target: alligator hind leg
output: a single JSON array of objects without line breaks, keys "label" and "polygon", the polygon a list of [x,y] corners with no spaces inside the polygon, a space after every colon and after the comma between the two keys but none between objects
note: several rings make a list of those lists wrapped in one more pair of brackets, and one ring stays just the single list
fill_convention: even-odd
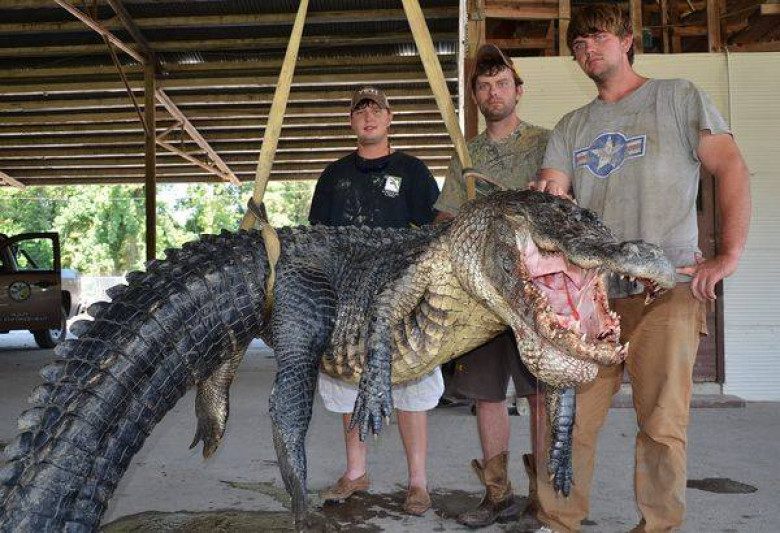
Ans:
[{"label": "alligator hind leg", "polygon": [[297,526],[303,525],[306,516],[307,498],[307,471],[305,447],[305,439],[311,417],[320,358],[331,332],[334,318],[336,296],[324,276],[310,270],[303,272],[299,271],[278,278],[280,282],[275,291],[276,299],[272,320],[274,350],[278,366],[276,378],[270,399],[270,414],[272,422],[274,444],[281,473],[286,489],[292,500],[292,509]]},{"label": "alligator hind leg", "polygon": [[548,387],[546,398],[546,405],[552,433],[547,469],[555,491],[568,497],[573,483],[572,451],[573,447],[573,430],[575,421],[576,401],[575,388],[560,389]]}]

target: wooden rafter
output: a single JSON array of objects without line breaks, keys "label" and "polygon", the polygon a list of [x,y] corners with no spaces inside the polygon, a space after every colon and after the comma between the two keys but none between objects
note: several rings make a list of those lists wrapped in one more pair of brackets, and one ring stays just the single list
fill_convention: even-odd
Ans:
[{"label": "wooden rafter", "polygon": [[5,173],[0,170],[0,184],[11,186],[19,189],[23,191],[26,187],[24,184]]},{"label": "wooden rafter", "polygon": [[[132,57],[141,64],[145,63],[144,56],[136,50],[123,42],[102,25],[65,0],[55,0],[53,1],[89,27],[108,40],[112,44]],[[12,52],[19,50],[23,53],[19,55],[24,55],[24,50],[42,50],[48,48],[61,48],[59,47],[30,47],[24,48],[20,47],[9,49],[0,49],[0,57],[9,57],[7,52],[11,52],[10,58],[18,55]],[[105,48],[101,45],[86,45],[94,48],[98,48],[104,52]],[[41,53],[35,53],[32,55],[38,55]]]},{"label": "wooden rafter", "polygon": [[156,89],[156,100],[165,107],[169,114],[182,124],[182,128],[191,138],[206,154],[221,172],[224,179],[225,176],[231,183],[238,185],[239,181],[228,166],[178,107],[162,89]]},{"label": "wooden rafter", "polygon": [[107,1],[121,21],[124,27],[133,38],[142,51],[148,63],[154,67],[156,76],[159,76],[165,73],[165,71],[157,59],[155,52],[125,7],[121,0],[107,0]]},{"label": "wooden rafter", "polygon": [[[294,13],[250,13],[238,15],[217,15],[177,17],[149,17],[132,19],[139,29],[165,29],[249,26],[262,27],[266,26],[275,27],[291,25],[294,19]],[[341,11],[315,12],[308,14],[306,24],[310,26],[338,23],[384,22],[405,21],[406,17],[402,9],[358,9]],[[82,26],[74,22],[57,22],[0,23],[0,33],[15,34],[55,32],[78,32],[83,30]],[[427,20],[457,17],[459,9],[455,6],[422,8]],[[104,27],[110,30],[115,30],[121,27],[120,19],[111,19],[103,22]],[[9,0],[3,0],[4,4]]]},{"label": "wooden rafter", "polygon": [[[178,52],[273,49],[283,49],[287,41],[285,37],[270,37],[268,38],[247,38],[233,39],[229,38],[202,40],[155,41],[153,45],[156,52]],[[402,43],[411,43],[411,36],[406,32],[401,33],[373,35],[330,36],[307,36],[306,47],[320,50],[326,48],[397,44]],[[103,53],[105,49],[103,45],[82,44],[78,45],[48,46],[36,46],[5,48],[0,48],[0,57],[10,58],[48,56],[94,55]],[[451,40],[451,34],[439,33],[432,35],[434,41]],[[134,56],[138,61],[142,61],[142,54],[134,50]],[[64,0],[55,0],[56,2],[68,5]]]}]

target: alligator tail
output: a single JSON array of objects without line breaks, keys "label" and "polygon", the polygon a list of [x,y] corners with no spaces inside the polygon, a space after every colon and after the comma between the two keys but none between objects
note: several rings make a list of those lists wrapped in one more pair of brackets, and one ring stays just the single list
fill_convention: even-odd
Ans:
[{"label": "alligator tail", "polygon": [[151,262],[146,272],[127,275],[128,284],[115,287],[108,292],[113,302],[95,304],[89,309],[95,321],[75,324],[80,339],[66,341],[56,349],[57,361],[41,370],[45,382],[33,391],[30,401],[34,406],[19,417],[20,434],[5,448],[7,462],[0,470],[0,531],[28,532],[55,531],[96,531],[109,499],[133,457],[156,425],[192,384],[205,380],[238,348],[245,345],[261,331],[265,296],[263,281],[268,268],[265,252],[256,232],[224,233],[218,236],[207,236],[178,250],[166,252],[167,260]]}]

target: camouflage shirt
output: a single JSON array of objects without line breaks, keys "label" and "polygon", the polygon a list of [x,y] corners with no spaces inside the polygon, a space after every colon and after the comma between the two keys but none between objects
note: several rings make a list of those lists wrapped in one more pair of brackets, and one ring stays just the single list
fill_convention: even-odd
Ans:
[{"label": "camouflage shirt", "polygon": [[[498,141],[491,140],[485,130],[468,142],[468,148],[474,168],[501,183],[509,189],[525,189],[528,183],[538,178],[550,131],[522,121],[515,131],[506,138]],[[442,191],[434,207],[438,210],[456,214],[461,204],[466,201],[466,186],[459,160],[456,155],[451,159]],[[477,197],[484,196],[492,190],[491,186],[477,179],[476,186]]]}]

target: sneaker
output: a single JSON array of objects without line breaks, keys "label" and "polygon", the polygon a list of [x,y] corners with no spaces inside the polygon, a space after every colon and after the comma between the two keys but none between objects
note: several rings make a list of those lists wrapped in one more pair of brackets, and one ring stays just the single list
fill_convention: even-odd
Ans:
[{"label": "sneaker", "polygon": [[324,502],[343,502],[357,492],[368,491],[370,484],[368,475],[367,473],[362,476],[354,480],[347,479],[346,475],[341,477],[336,484],[327,489],[321,496]]}]

